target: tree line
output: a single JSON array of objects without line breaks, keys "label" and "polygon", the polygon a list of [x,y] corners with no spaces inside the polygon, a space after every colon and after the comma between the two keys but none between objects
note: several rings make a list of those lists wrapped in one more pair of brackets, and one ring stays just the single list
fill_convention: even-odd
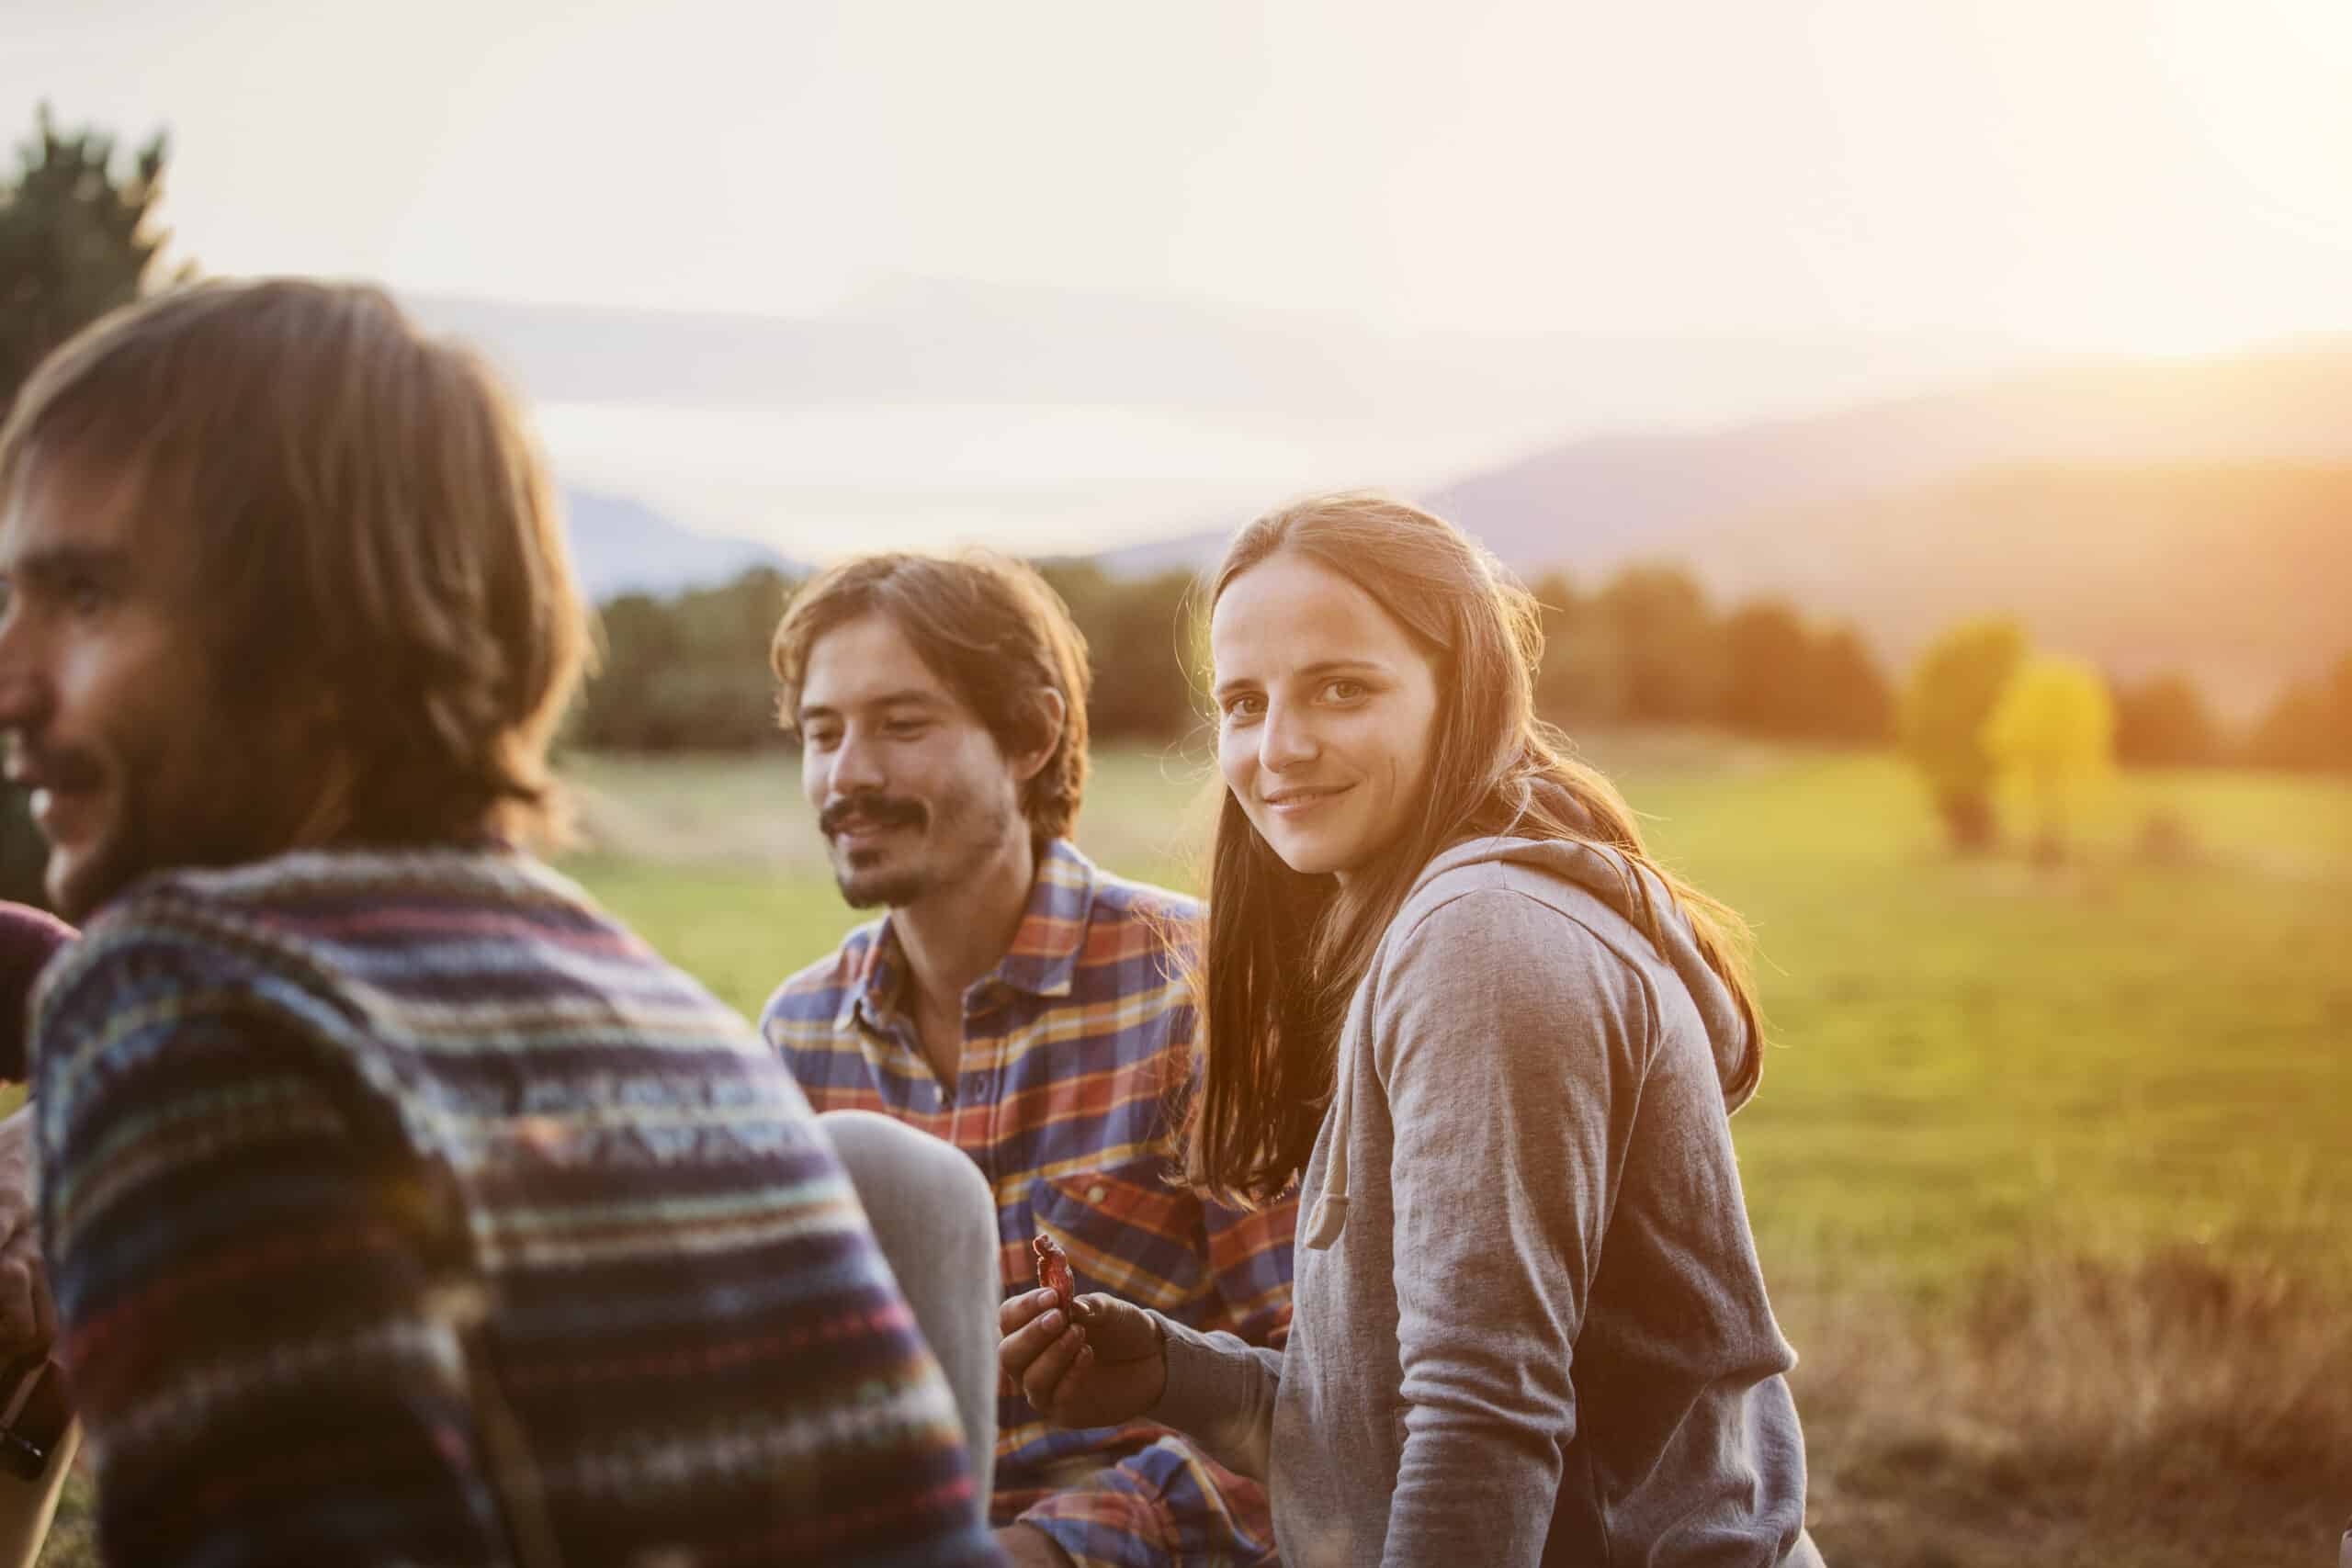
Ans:
[{"label": "tree line", "polygon": [[[1851,626],[1817,624],[1781,600],[1758,599],[1719,611],[1692,573],[1673,565],[1632,565],[1588,590],[1556,571],[1533,582],[1545,637],[1535,696],[1544,716],[1568,729],[1661,725],[1713,728],[1758,739],[1870,745],[1904,738],[1901,707],[1951,682],[1951,725],[1973,737],[2028,657],[2024,630],[2001,620],[1951,628],[1895,682]],[[780,743],[765,649],[794,583],[772,570],[754,570],[725,585],[660,598],[627,595],[603,606],[600,665],[567,729],[570,743],[587,749],[646,751],[737,750]],[[1087,640],[1093,673],[1090,727],[1103,740],[1177,741],[1204,722],[1204,650],[1196,580],[1178,570],[1143,578],[1114,578],[1089,560],[1039,562]],[[2225,725],[2190,676],[2177,671],[2133,681],[2091,671],[2107,719],[2112,760],[2126,766],[2249,765],[2307,770],[2352,769],[2352,649],[2328,672],[2290,686],[2254,726]],[[1985,625],[2007,627],[1986,643]]]},{"label": "tree line", "polygon": [[[1546,640],[1535,694],[1542,712],[1566,728],[1653,724],[1715,726],[1755,737],[1869,743],[1890,736],[1894,700],[1885,674],[1851,627],[1816,627],[1787,604],[1760,600],[1719,615],[1691,574],[1678,568],[1650,565],[1629,568],[1587,592],[1556,572],[1534,583]],[[628,594],[604,606],[600,671],[589,683],[567,735],[582,748],[651,751],[748,749],[778,740],[764,650],[793,584],[773,570],[755,570],[726,585],[658,599]],[[1038,562],[1087,641],[1093,678],[1089,726],[1097,738],[1159,742],[1180,739],[1205,721],[1204,608],[1195,579],[1181,570],[1132,579],[1111,576],[1091,560]]]}]

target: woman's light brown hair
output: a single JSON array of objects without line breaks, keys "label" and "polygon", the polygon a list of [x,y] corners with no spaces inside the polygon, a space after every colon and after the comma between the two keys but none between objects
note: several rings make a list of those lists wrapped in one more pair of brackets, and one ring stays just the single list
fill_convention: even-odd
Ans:
[{"label": "woman's light brown hair", "polygon": [[1428,862],[1452,843],[1490,834],[1586,841],[1614,851],[1637,921],[1657,942],[1662,918],[1686,918],[1707,961],[1732,991],[1749,1032],[1749,1057],[1727,1093],[1736,1103],[1754,1086],[1760,1031],[1746,962],[1746,928],[1732,912],[1668,873],[1648,855],[1632,811],[1602,774],[1564,755],[1562,738],[1534,715],[1533,680],[1543,644],[1535,602],[1459,529],[1417,508],[1375,496],[1347,494],[1313,498],[1257,519],[1238,535],[1211,584],[1209,610],[1236,578],[1278,552],[1295,552],[1363,589],[1433,661],[1442,696],[1430,745],[1430,775],[1407,833],[1343,892],[1331,876],[1294,873],[1265,844],[1228,790],[1222,800],[1211,854],[1206,934],[1194,976],[1206,1045],[1185,1115],[1186,1179],[1207,1193],[1246,1204],[1279,1197],[1303,1173],[1334,1084],[1337,1044],[1346,1006],[1383,935]]},{"label": "woman's light brown hair", "polygon": [[1006,754],[1027,753],[1043,742],[1050,711],[1039,695],[1050,690],[1062,697],[1062,722],[1046,761],[1023,787],[1023,808],[1036,847],[1072,832],[1082,800],[1089,765],[1087,706],[1091,679],[1085,642],[1059,595],[1033,568],[1007,558],[978,550],[955,558],[906,553],[878,553],[841,563],[806,583],[788,604],[771,642],[771,663],[780,683],[779,723],[797,738],[799,700],[810,650],[824,634],[867,615],[883,615],[910,644],[922,662],[983,725]]},{"label": "woman's light brown hair", "polygon": [[322,770],[340,840],[400,844],[549,829],[555,796],[546,750],[587,657],[589,633],[547,471],[508,395],[471,353],[424,335],[381,290],[363,286],[274,280],[204,283],[116,310],[59,349],[28,380],[0,433],[0,499],[51,464],[93,479],[130,478],[144,528],[184,530],[193,547],[194,594],[223,704],[308,703],[328,716]]}]

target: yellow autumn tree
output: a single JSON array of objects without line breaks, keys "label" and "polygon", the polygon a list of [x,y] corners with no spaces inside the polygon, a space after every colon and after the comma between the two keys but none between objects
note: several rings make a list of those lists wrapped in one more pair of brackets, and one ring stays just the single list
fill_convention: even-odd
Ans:
[{"label": "yellow autumn tree", "polygon": [[2006,774],[2022,784],[2036,817],[2035,857],[2048,864],[2064,862],[2071,852],[2071,830],[2086,800],[2112,770],[2116,725],[2115,705],[2103,678],[2092,665],[2079,660],[2045,655],[2030,658],[2017,669],[1984,724],[1984,748]]}]

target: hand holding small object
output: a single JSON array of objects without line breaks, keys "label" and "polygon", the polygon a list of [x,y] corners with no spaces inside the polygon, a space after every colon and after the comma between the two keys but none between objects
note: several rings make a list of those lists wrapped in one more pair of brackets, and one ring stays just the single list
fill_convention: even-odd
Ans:
[{"label": "hand holding small object", "polygon": [[1100,1292],[1078,1297],[1067,1257],[1047,1236],[1032,1242],[1042,1289],[1008,1299],[1000,1309],[1001,1366],[1043,1418],[1059,1427],[1109,1426],[1141,1417],[1158,1403],[1166,1384],[1166,1365],[1159,1327],[1150,1313]]}]

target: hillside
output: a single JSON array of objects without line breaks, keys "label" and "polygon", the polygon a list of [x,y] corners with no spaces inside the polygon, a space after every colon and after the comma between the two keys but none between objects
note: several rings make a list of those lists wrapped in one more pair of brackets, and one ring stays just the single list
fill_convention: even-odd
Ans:
[{"label": "hillside", "polygon": [[576,569],[592,602],[600,603],[624,592],[643,592],[660,595],[720,583],[756,567],[767,567],[794,576],[807,570],[754,540],[695,533],[633,499],[581,491],[565,491],[563,497]]},{"label": "hillside", "polygon": [[2352,465],[2179,463],[2119,468],[2033,465],[1743,521],[1692,534],[1685,554],[1719,583],[1782,594],[1812,615],[1854,620],[1883,655],[1900,663],[1950,620],[1998,608],[2023,615],[2037,638],[2134,679],[2173,668],[2187,670],[2224,710],[2243,718],[2273,698],[2286,680],[2312,672],[2352,645]]},{"label": "hillside", "polygon": [[[1577,440],[1442,487],[1426,498],[1435,510],[1470,528],[1514,567],[1562,564],[1590,571],[1638,557],[1685,557],[1731,525],[1792,514],[1845,500],[1940,484],[1989,469],[2043,464],[2107,468],[2177,462],[2352,462],[2352,344],[2327,342],[2221,359],[2080,366],[1801,418],[1759,422],[1708,431]],[[1810,541],[1789,536],[1782,547],[1802,550]]]},{"label": "hillside", "polygon": [[[1420,498],[1482,537],[1506,562],[1529,575],[1559,567],[1589,585],[1632,560],[1666,559],[1690,566],[1720,598],[1781,593],[1810,614],[1856,620],[1883,656],[1901,662],[1949,619],[2003,609],[2025,615],[2038,637],[2134,676],[2174,666],[2192,671],[2224,706],[2242,716],[2352,643],[2343,607],[2352,571],[2352,345],[2330,342],[2211,361],[2086,366],[1812,416],[1698,432],[1576,440]],[[1134,573],[1213,562],[1225,536],[1204,532],[1109,553],[1105,570]]]}]

